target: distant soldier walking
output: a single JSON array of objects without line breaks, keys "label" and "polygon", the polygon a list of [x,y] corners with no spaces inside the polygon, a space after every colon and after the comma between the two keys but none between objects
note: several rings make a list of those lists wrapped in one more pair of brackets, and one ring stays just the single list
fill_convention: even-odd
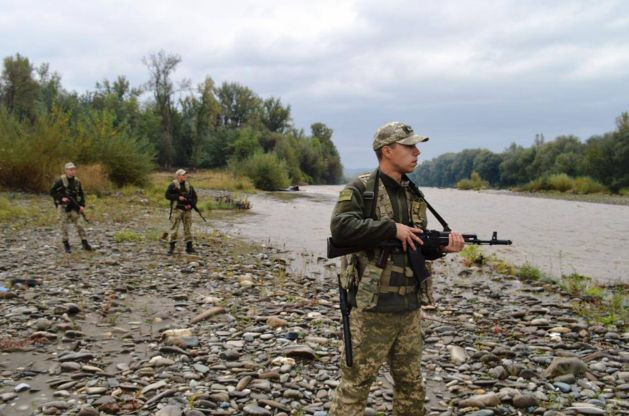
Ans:
[{"label": "distant soldier walking", "polygon": [[71,162],[67,162],[64,167],[64,173],[53,185],[50,191],[50,195],[52,196],[59,215],[59,223],[65,252],[70,253],[71,249],[68,236],[68,224],[72,223],[76,227],[83,249],[91,252],[92,248],[87,241],[85,231],[79,220],[80,214],[85,218],[84,210],[85,208],[85,196],[79,179],[75,176],[76,172],[76,166]]},{"label": "distant soldier walking", "polygon": [[[184,238],[186,245],[186,252],[190,254],[195,253],[193,246],[191,229],[192,221],[192,209],[196,207],[197,200],[197,196],[193,187],[187,181],[187,171],[180,169],[176,171],[174,180],[168,187],[165,194],[166,199],[171,200],[170,213],[170,218],[172,222],[169,244],[170,246],[167,255],[173,255],[178,235],[178,230],[181,223],[183,223],[184,233]],[[176,207],[173,213],[173,205]]]}]

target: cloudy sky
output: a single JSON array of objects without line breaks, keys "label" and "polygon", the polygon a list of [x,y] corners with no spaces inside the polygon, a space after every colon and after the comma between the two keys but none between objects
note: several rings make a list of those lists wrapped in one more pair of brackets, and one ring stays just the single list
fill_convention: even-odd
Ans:
[{"label": "cloudy sky", "polygon": [[112,1],[66,1],[0,0],[0,52],[2,57],[20,53],[37,65],[46,62],[61,75],[64,88],[81,92],[94,88],[95,82],[125,74],[136,87],[148,79],[141,57],[162,49],[183,57],[174,78],[201,82],[208,74],[218,83],[231,80],[248,86],[263,97],[274,96],[291,105],[295,126],[307,129],[312,122],[321,121],[334,129],[334,138],[346,168],[369,167],[376,162],[370,147],[374,131],[380,124],[395,120],[405,121],[432,140],[421,146],[424,159],[474,146],[500,151],[513,142],[529,146],[538,132],[550,139],[562,134],[574,134],[582,138],[614,129],[614,118],[629,108],[629,9],[625,0],[433,1],[256,0],[252,1]]}]

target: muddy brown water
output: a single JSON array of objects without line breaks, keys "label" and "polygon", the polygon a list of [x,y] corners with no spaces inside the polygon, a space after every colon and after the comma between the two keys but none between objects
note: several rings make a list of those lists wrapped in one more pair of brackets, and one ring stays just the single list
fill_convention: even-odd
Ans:
[{"label": "muddy brown water", "polygon": [[[589,276],[602,283],[629,283],[629,206],[525,197],[510,193],[463,191],[452,189],[422,188],[427,199],[449,223],[452,229],[467,233],[476,233],[480,239],[490,238],[492,231],[497,230],[499,238],[512,240],[514,245],[483,248],[487,252],[494,253],[501,258],[516,265],[528,263],[555,277],[574,272]],[[265,244],[270,244],[293,251],[311,253],[315,256],[325,256],[325,241],[329,233],[330,216],[341,186],[307,186],[296,192],[259,193],[249,197],[253,209],[234,215],[213,214],[209,227],[217,227],[223,231]],[[440,229],[439,222],[429,215],[429,228]]]}]

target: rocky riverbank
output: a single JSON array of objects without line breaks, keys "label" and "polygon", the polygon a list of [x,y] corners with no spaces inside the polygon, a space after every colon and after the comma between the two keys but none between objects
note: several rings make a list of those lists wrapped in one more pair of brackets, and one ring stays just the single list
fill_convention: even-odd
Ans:
[{"label": "rocky riverbank", "polygon": [[[62,254],[55,227],[3,226],[0,235],[0,284],[9,290],[0,294],[0,415],[44,414],[235,415],[325,415],[338,378],[341,331],[333,269],[324,259],[313,259],[315,272],[292,273],[286,264],[299,255],[251,245],[218,233],[197,233],[197,255],[165,256],[166,247],[151,224],[164,224],[163,213],[146,206],[130,215],[104,215],[87,228],[96,251]],[[615,328],[589,324],[571,311],[572,299],[488,270],[464,266],[454,255],[435,265],[437,307],[425,309],[424,375],[429,389],[428,409],[432,415],[614,415],[629,414],[629,364],[628,335]],[[385,366],[371,392],[368,414],[390,414],[393,382]],[[139,238],[122,238],[118,232],[122,227]]]}]

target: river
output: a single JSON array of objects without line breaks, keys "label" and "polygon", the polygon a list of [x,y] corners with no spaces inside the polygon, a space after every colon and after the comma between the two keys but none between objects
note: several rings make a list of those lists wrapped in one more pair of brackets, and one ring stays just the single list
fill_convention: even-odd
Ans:
[{"label": "river", "polygon": [[[492,231],[497,230],[499,239],[512,239],[513,246],[493,246],[483,248],[516,265],[528,263],[555,277],[574,272],[589,276],[602,283],[629,283],[629,207],[625,206],[527,197],[509,193],[462,191],[454,189],[422,188],[427,199],[448,222],[452,229],[467,233],[476,233],[480,239],[490,239]],[[212,225],[228,233],[293,251],[309,252],[319,256],[325,256],[325,240],[329,234],[329,219],[341,186],[305,186],[298,192],[262,193],[249,196],[253,209],[236,215],[212,215]],[[437,220],[429,215],[429,229],[441,229]]]}]

